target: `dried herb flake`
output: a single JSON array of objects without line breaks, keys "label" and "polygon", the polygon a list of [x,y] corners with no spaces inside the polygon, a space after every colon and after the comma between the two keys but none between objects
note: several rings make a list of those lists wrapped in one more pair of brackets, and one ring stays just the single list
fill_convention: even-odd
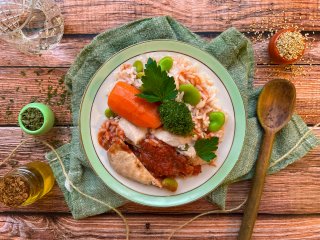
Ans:
[{"label": "dried herb flake", "polygon": [[21,118],[23,124],[28,130],[35,131],[41,128],[44,122],[44,118],[42,113],[41,112],[41,111],[36,108],[28,108],[27,110],[22,113]]}]

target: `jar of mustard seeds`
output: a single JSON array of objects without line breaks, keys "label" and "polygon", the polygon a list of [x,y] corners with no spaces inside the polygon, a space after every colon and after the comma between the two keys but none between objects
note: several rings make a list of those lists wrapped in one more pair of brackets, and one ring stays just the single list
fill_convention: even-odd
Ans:
[{"label": "jar of mustard seeds", "polygon": [[29,205],[33,203],[44,196],[51,190],[53,186],[55,181],[53,173],[50,167],[47,163],[39,161],[35,161],[27,164],[14,169],[5,174],[0,180],[0,202],[7,206],[12,207],[16,207]]}]

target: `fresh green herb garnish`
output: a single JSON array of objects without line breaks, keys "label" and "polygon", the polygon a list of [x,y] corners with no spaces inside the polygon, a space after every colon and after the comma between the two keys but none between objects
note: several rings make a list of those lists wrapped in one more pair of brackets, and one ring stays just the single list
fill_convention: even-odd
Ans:
[{"label": "fresh green herb garnish", "polygon": [[142,87],[143,89],[142,93],[138,94],[138,96],[145,99],[149,102],[163,102],[169,100],[174,100],[177,96],[178,91],[176,89],[174,78],[168,76],[167,72],[161,70],[161,67],[157,65],[156,61],[150,58],[149,58],[145,66],[144,75],[141,79],[143,83]]},{"label": "fresh green herb garnish", "polygon": [[194,145],[197,154],[200,158],[207,162],[209,162],[216,157],[216,154],[213,152],[218,149],[218,145],[219,139],[218,137],[211,137],[213,138],[205,139],[200,139],[196,141],[195,146]]},{"label": "fresh green herb garnish", "polygon": [[44,122],[44,118],[42,113],[41,112],[41,111],[36,108],[29,108],[23,112],[21,116],[21,119],[24,126],[29,130],[33,131],[37,130],[41,128]]}]

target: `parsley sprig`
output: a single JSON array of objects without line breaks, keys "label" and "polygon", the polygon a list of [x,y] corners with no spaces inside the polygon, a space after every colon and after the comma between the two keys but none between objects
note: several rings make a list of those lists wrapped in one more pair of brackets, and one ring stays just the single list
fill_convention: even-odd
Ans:
[{"label": "parsley sprig", "polygon": [[196,141],[195,146],[194,145],[197,154],[200,158],[207,162],[209,162],[216,157],[216,154],[213,152],[216,151],[218,148],[219,137],[212,137],[208,139],[200,139]]},{"label": "parsley sprig", "polygon": [[141,79],[143,83],[142,86],[143,92],[136,96],[143,98],[149,102],[164,102],[168,100],[174,100],[177,96],[177,92],[175,82],[173,77],[169,77],[166,71],[162,71],[160,66],[158,66],[157,62],[151,58],[149,58],[145,66],[144,75]]}]

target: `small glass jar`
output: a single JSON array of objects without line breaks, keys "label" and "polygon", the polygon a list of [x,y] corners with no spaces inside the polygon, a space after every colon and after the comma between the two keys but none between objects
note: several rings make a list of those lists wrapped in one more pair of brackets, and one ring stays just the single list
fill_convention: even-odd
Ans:
[{"label": "small glass jar", "polygon": [[14,169],[6,174],[3,178],[4,186],[3,184],[2,202],[6,205],[12,207],[24,206],[29,205],[41,198],[49,192],[52,188],[54,184],[55,179],[52,170],[48,164],[40,161],[35,161]]}]

